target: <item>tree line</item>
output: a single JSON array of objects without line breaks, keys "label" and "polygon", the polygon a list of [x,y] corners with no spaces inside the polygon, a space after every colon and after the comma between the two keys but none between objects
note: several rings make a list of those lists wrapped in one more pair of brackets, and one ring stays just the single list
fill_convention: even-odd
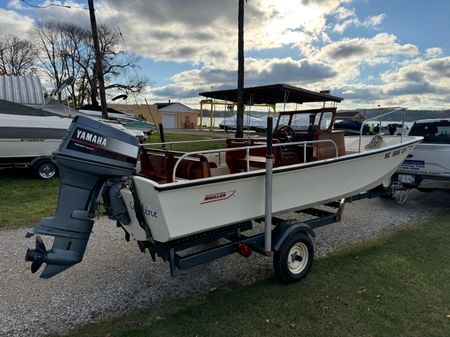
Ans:
[{"label": "tree line", "polygon": [[[91,31],[71,23],[49,20],[36,24],[30,33],[32,39],[28,40],[6,35],[0,36],[0,75],[12,75],[19,76],[35,74],[40,70],[48,76],[55,88],[61,85],[64,80],[70,77],[76,79],[68,86],[69,100],[71,105],[78,107],[89,103],[95,106],[99,106],[98,97],[98,85],[96,75],[96,62]],[[115,90],[129,94],[141,91],[148,82],[145,78],[137,76],[133,71],[138,68],[139,57],[134,54],[127,52],[120,42],[120,36],[118,32],[106,26],[99,26],[98,31],[102,63],[106,90]]]}]

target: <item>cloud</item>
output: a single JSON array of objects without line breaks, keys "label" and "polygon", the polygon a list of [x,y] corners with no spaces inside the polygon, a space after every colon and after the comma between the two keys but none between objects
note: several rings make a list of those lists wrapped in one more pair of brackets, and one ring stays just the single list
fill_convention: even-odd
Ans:
[{"label": "cloud", "polygon": [[367,103],[368,102],[376,102],[386,98],[381,85],[354,84],[352,85],[345,85],[340,87],[336,89],[335,95],[343,97],[346,101],[361,102]]},{"label": "cloud", "polygon": [[385,92],[390,95],[401,95],[424,94],[435,94],[437,95],[447,93],[447,89],[450,85],[450,57],[445,57],[424,61],[420,61],[406,65],[395,72],[387,73],[382,76],[383,81],[386,83],[385,88]]},{"label": "cloud", "polygon": [[182,86],[176,84],[172,84],[164,86],[151,90],[150,88],[150,92],[155,98],[159,98],[163,99],[168,98],[187,99],[198,96],[199,91],[196,89],[190,88],[183,88]]},{"label": "cloud", "polygon": [[442,48],[435,47],[433,48],[429,48],[425,50],[425,57],[428,58],[435,58],[440,56],[443,55],[443,51]]},{"label": "cloud", "polygon": [[328,44],[316,53],[315,57],[319,59],[331,62],[360,63],[365,62],[370,63],[377,59],[389,56],[399,55],[405,57],[412,57],[418,55],[418,48],[411,44],[406,44],[402,45],[397,42],[397,38],[393,35],[385,33],[380,33],[371,38],[356,38],[350,39],[346,38],[339,41]]},{"label": "cloud", "polygon": [[[317,84],[326,79],[336,76],[335,70],[330,66],[326,64],[305,59],[299,60],[294,60],[290,58],[268,60],[250,59],[246,59],[246,69],[245,80],[246,86],[252,86],[275,83],[289,83],[302,86],[306,83],[310,86]],[[185,71],[172,77],[172,82],[175,83],[151,90],[152,94],[160,98],[187,97],[192,97],[202,91],[210,90],[212,86],[215,90],[227,88],[235,88],[237,84],[236,68],[230,68],[202,67],[204,68]]]},{"label": "cloud", "polygon": [[[270,55],[270,49],[290,48],[300,51],[297,57],[264,59],[246,58],[246,85],[257,85],[280,82],[316,89],[331,88],[335,94],[339,92],[349,102],[361,103],[366,102],[398,103],[415,102],[422,104],[441,101],[450,95],[443,92],[450,86],[449,74],[450,64],[439,46],[420,51],[415,45],[400,42],[395,35],[384,32],[371,36],[361,35],[381,28],[386,15],[380,14],[359,18],[350,0],[252,0],[245,3],[245,52],[261,50],[261,55]],[[237,27],[237,1],[205,0],[133,0],[131,4],[122,0],[97,0],[96,4],[98,23],[115,28],[119,25],[127,44],[128,49],[154,61],[192,63],[192,69],[178,73],[170,79],[170,83],[161,87],[148,89],[153,97],[181,98],[186,99],[196,97],[198,92],[205,90],[236,87]],[[89,28],[89,16],[84,4],[78,0],[55,0],[33,1],[42,5],[53,3],[72,6],[71,9],[53,6],[43,9],[32,8],[17,0],[9,0],[7,9],[1,9],[2,20],[0,30],[23,37],[35,21],[59,18]],[[360,36],[332,41],[337,35],[331,32],[343,34],[349,27],[366,28],[353,31]],[[371,84],[365,84],[367,78]]]},{"label": "cloud", "polygon": [[384,19],[386,15],[384,14],[378,14],[380,15],[371,16],[366,19],[363,23],[363,26],[370,27],[376,27],[380,25]]},{"label": "cloud", "polygon": [[406,65],[394,70],[382,74],[381,78],[382,82],[378,84],[346,84],[336,87],[334,94],[345,98],[344,104],[348,104],[352,107],[368,107],[377,105],[386,106],[403,106],[408,108],[429,109],[439,109],[448,108],[448,104],[450,96],[446,88],[450,87],[450,56],[431,60],[422,60],[418,59]]},{"label": "cloud", "polygon": [[0,32],[4,34],[16,36],[22,38],[27,36],[29,31],[33,26],[33,20],[26,16],[21,15],[14,11],[0,8],[0,18],[1,16],[0,25]]},{"label": "cloud", "polygon": [[266,61],[256,60],[249,60],[247,78],[250,85],[256,85],[259,83],[307,83],[311,84],[321,80],[333,77],[336,75],[336,71],[328,64],[305,59],[299,60],[294,60],[291,58],[283,58],[285,59],[264,60]]},{"label": "cloud", "polygon": [[[37,2],[29,2],[40,7],[38,8],[29,6],[16,0],[11,0],[8,5],[9,7],[14,9],[15,12],[25,17],[32,22],[36,22],[50,20],[57,20],[74,23],[85,28],[90,28],[89,13],[85,6],[73,0],[60,1],[46,0],[39,3]],[[107,13],[104,9],[103,4],[96,4],[97,19],[101,16],[99,13]],[[101,24],[103,22],[97,22],[97,24]],[[30,29],[31,25],[27,28]]]},{"label": "cloud", "polygon": [[355,9],[350,9],[343,7],[339,7],[334,16],[338,19],[338,23],[334,24],[333,31],[338,33],[343,34],[344,31],[351,26],[361,27],[361,26],[369,28],[377,28],[381,24],[384,19],[386,15],[382,14],[371,16],[362,21],[358,18],[354,10]]},{"label": "cloud", "polygon": [[[159,60],[185,62],[198,62],[210,65],[224,65],[227,59],[235,59],[237,52],[237,2],[218,0],[191,0],[187,6],[184,0],[158,0],[154,1],[134,0],[132,6],[122,0],[110,0],[114,11],[120,14],[121,29],[131,48],[142,55]],[[327,16],[348,0],[305,1],[291,0],[253,0],[245,3],[245,50],[254,50],[276,48],[288,45],[302,46],[310,44],[312,40],[328,38],[324,33]]]}]

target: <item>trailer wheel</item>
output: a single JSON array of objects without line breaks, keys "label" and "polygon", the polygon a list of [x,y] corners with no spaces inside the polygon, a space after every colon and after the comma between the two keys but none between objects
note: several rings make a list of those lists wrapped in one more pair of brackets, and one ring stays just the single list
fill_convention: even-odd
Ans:
[{"label": "trailer wheel", "polygon": [[314,247],[311,238],[305,232],[300,232],[290,235],[282,244],[280,250],[274,252],[273,264],[276,276],[282,283],[293,283],[298,281],[305,277],[309,272],[312,266],[314,254]]},{"label": "trailer wheel", "polygon": [[57,168],[55,164],[49,159],[41,159],[34,163],[32,167],[32,172],[34,176],[40,179],[47,180],[52,178],[57,175]]}]

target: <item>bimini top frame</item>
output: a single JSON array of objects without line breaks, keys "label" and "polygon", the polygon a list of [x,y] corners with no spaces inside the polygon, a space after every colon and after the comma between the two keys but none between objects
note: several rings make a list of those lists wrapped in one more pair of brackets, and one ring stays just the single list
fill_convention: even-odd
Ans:
[{"label": "bimini top frame", "polygon": [[[297,103],[298,104],[314,102],[342,102],[343,98],[331,95],[326,92],[317,92],[289,85],[285,84],[274,84],[262,86],[244,88],[244,104],[250,105],[259,104]],[[221,90],[205,92],[200,93],[199,95],[209,98],[232,102],[237,102],[237,89],[231,89],[229,90]]]}]

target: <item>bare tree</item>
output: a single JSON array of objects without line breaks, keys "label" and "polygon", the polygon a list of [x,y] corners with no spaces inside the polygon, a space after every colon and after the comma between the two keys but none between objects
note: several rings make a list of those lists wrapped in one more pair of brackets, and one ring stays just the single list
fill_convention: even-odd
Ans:
[{"label": "bare tree", "polygon": [[2,36],[0,39],[0,74],[5,75],[23,76],[31,73],[37,53],[36,49],[31,42],[10,36]]},{"label": "bare tree", "polygon": [[[64,79],[67,75],[64,68],[63,61],[61,57],[62,53],[62,48],[63,34],[61,30],[61,23],[54,21],[39,22],[33,32],[34,39],[36,46],[40,51],[38,55],[38,59],[42,68],[52,81],[55,88],[60,86]],[[61,95],[59,95],[59,99],[61,100]]]},{"label": "bare tree", "polygon": [[[98,31],[103,73],[105,82],[105,90],[115,89],[127,93],[136,93],[141,91],[148,82],[144,79],[129,73],[138,68],[139,57],[133,54],[128,53],[120,46],[118,42],[120,38],[118,33],[114,30],[112,30],[106,26],[99,26]],[[91,103],[96,106],[97,89],[98,85],[94,75],[96,68],[95,57],[90,65],[91,69],[87,73],[91,75]]]},{"label": "bare tree", "polygon": [[[94,49],[92,43],[92,35],[90,31],[70,23],[51,21],[46,21],[38,25],[35,29],[36,42],[40,50],[39,61],[45,71],[52,79],[55,86],[59,86],[65,78],[70,76],[76,79],[69,89],[71,100],[75,106],[82,106],[86,101],[90,101],[92,105],[98,106],[98,84],[96,78],[96,62]],[[126,53],[119,45],[119,35],[115,31],[101,25],[98,29],[103,70],[105,81],[105,89],[109,90],[114,89],[128,93],[133,92],[140,92],[146,84],[146,80],[133,75],[127,76],[128,72],[132,71],[138,67],[139,58],[134,55]]]}]

